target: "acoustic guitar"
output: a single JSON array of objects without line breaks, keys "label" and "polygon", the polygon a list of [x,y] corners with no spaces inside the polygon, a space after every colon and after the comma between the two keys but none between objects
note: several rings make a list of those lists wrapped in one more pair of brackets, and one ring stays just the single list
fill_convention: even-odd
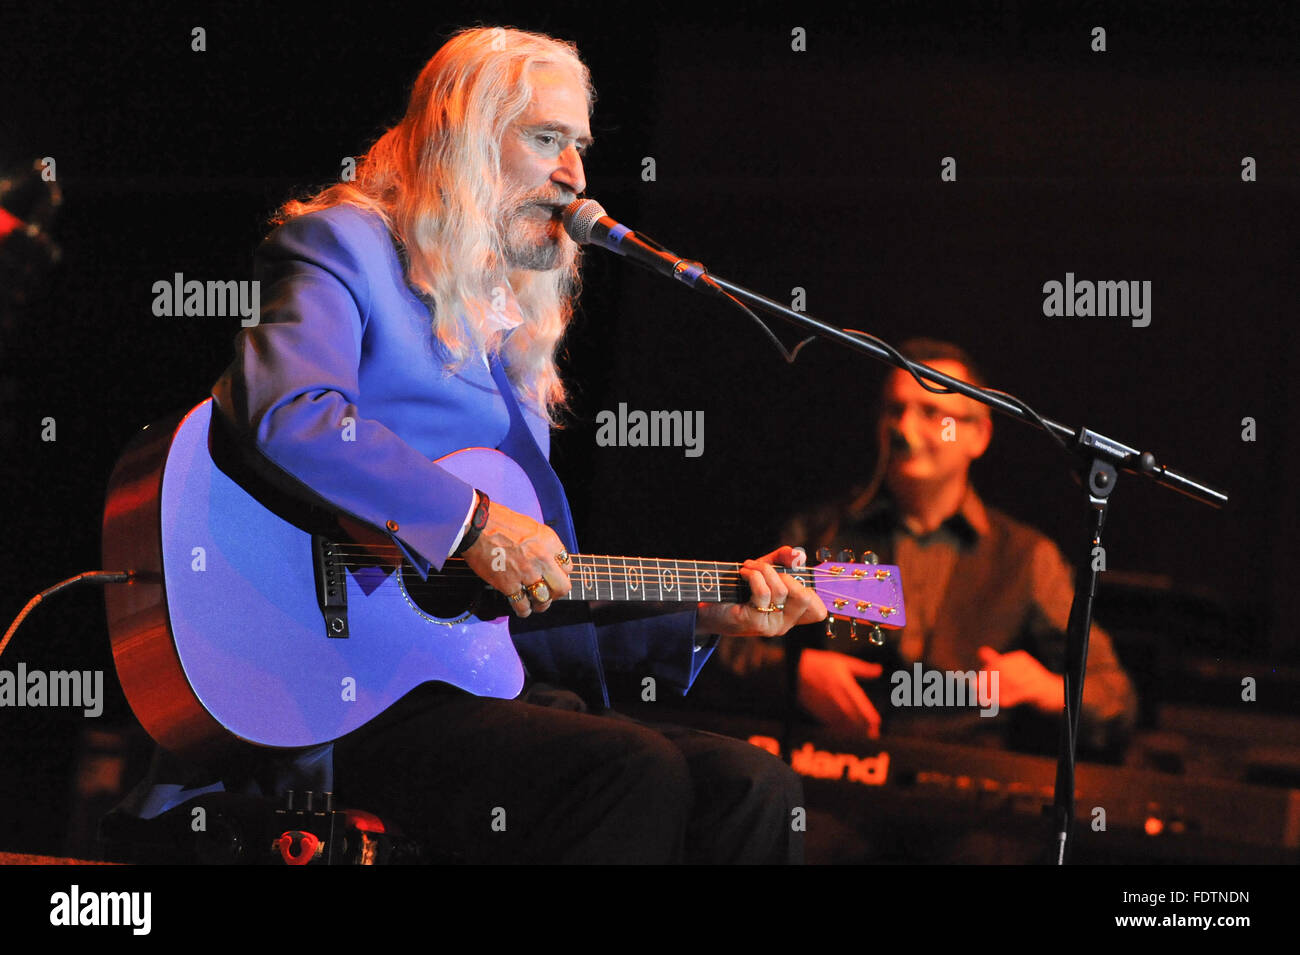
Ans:
[{"label": "acoustic guitar", "polygon": [[[390,538],[275,488],[246,469],[214,423],[209,399],[175,420],[144,429],[124,452],[111,478],[103,524],[103,566],[137,571],[132,583],[106,590],[109,631],[121,684],[137,717],[157,742],[183,755],[211,754],[234,740],[275,748],[306,747],[336,739],[375,718],[417,685],[439,680],[479,695],[513,699],[523,688],[524,669],[510,637],[510,615],[503,599],[456,557],[424,580]],[[749,595],[736,563],[572,554],[570,600],[657,602],[746,602]],[[901,583],[896,566],[828,562],[789,573],[816,589],[834,617],[893,629],[906,623]],[[473,448],[442,457],[435,463],[512,509],[542,521],[541,509],[524,470],[496,450]]]}]

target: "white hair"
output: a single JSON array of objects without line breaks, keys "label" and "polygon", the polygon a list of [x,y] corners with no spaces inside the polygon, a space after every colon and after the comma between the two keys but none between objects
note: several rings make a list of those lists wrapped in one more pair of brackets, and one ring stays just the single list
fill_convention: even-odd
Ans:
[{"label": "white hair", "polygon": [[[501,143],[508,130],[531,103],[530,70],[541,65],[570,70],[586,92],[589,112],[593,99],[589,73],[572,44],[538,34],[496,27],[468,29],[455,34],[428,62],[416,80],[405,116],[375,142],[358,164],[355,181],[333,184],[307,200],[286,202],[276,221],[349,202],[377,213],[406,249],[409,282],[434,302],[433,333],[451,358],[448,373],[499,346],[499,331],[487,313],[506,282],[508,267],[502,224],[512,201],[501,177]],[[579,247],[561,234],[558,267],[542,271],[522,271],[513,289],[524,320],[499,349],[511,380],[539,414],[553,422],[566,397],[554,360],[579,288]]]}]

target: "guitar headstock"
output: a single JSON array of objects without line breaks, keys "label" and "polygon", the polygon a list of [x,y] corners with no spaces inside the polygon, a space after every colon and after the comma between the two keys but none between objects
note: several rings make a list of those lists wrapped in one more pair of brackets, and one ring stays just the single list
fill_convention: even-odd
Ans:
[{"label": "guitar headstock", "polygon": [[[861,621],[883,629],[900,629],[907,624],[900,571],[897,566],[872,563],[853,563],[851,552],[842,552],[849,559],[840,561],[825,560],[809,567],[813,578],[813,584],[832,618],[849,620],[852,634],[854,622]],[[830,619],[826,624],[830,633]]]}]

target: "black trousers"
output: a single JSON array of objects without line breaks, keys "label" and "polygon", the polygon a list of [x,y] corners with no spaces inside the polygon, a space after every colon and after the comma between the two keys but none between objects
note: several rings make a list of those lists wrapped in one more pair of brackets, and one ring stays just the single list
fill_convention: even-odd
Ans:
[{"label": "black trousers", "polygon": [[516,700],[483,699],[437,683],[419,687],[378,719],[335,743],[335,787],[340,801],[391,817],[410,835],[448,855],[474,863],[556,862],[577,863],[802,863],[803,800],[800,779],[784,763],[747,742],[683,727],[645,724],[612,711],[590,712],[572,692],[538,685]]}]

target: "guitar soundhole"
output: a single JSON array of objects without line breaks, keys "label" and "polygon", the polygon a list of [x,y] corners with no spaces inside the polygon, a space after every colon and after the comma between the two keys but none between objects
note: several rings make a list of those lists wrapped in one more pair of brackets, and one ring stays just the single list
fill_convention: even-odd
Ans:
[{"label": "guitar soundhole", "polygon": [[495,603],[490,598],[493,594],[480,579],[459,562],[455,568],[449,565],[443,574],[432,570],[427,580],[421,580],[420,575],[407,561],[402,561],[402,584],[410,600],[427,615],[442,621],[457,621],[472,615],[486,620],[502,614],[494,609]]}]

